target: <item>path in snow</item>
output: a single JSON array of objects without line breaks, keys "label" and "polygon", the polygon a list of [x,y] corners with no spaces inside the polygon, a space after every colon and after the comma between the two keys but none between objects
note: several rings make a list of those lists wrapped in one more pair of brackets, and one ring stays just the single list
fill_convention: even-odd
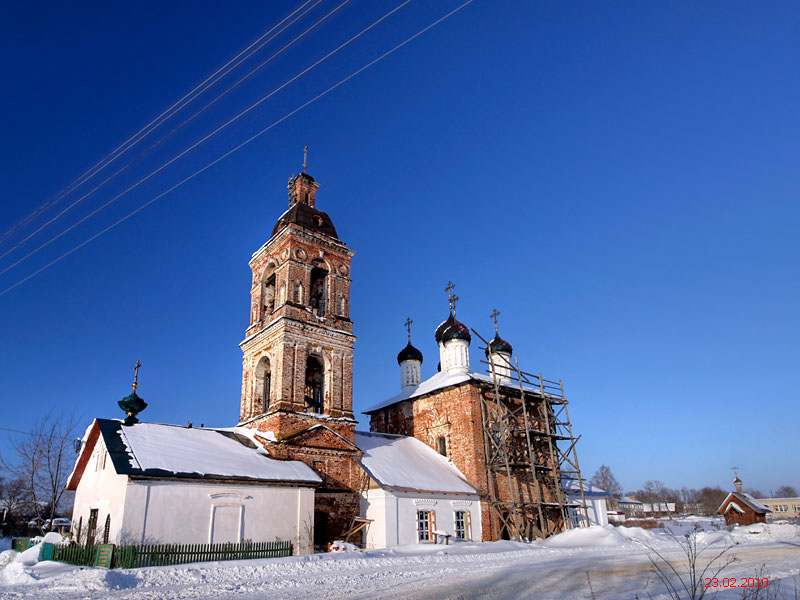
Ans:
[{"label": "path in snow", "polygon": [[[629,542],[620,546],[581,548],[549,548],[537,546],[503,552],[467,554],[433,552],[428,554],[367,556],[319,555],[311,557],[180,566],[132,570],[77,569],[49,563],[40,563],[36,569],[63,569],[63,573],[39,582],[0,588],[0,598],[82,599],[86,598],[176,600],[205,598],[248,600],[262,597],[278,600],[323,598],[332,600],[403,599],[415,600],[450,599],[548,599],[591,598],[587,573],[596,599],[667,598],[662,584],[653,576],[644,548]],[[740,560],[724,570],[725,577],[753,577],[763,563],[770,580],[800,574],[800,542],[772,543],[737,546],[733,552]],[[675,546],[661,542],[657,548],[672,561],[681,562],[683,552]],[[739,598],[735,590],[725,590],[717,598]]]}]

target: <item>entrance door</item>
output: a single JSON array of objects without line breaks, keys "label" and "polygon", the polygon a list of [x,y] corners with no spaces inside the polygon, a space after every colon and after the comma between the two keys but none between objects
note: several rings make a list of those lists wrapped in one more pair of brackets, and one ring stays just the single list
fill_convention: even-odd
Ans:
[{"label": "entrance door", "polygon": [[315,512],[314,517],[314,547],[323,550],[327,550],[328,536],[328,514],[323,512]]}]

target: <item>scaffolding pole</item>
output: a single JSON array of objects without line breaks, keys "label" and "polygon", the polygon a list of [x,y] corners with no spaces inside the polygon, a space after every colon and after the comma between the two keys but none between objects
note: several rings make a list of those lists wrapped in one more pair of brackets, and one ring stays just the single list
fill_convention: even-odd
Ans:
[{"label": "scaffolding pole", "polygon": [[[512,539],[529,540],[535,537],[546,537],[567,528],[579,526],[583,520],[573,509],[582,509],[588,525],[588,512],[577,457],[576,442],[569,418],[562,380],[557,382],[544,379],[541,373],[535,375],[522,371],[516,358],[514,365],[502,355],[489,355],[487,372],[491,377],[491,388],[481,393],[481,413],[486,461],[488,504],[495,519],[490,519],[494,538],[496,519]],[[566,496],[563,484],[568,480],[577,480],[580,503],[572,503]],[[503,358],[506,364],[495,365],[492,356]],[[569,444],[566,452],[557,446],[559,440]],[[472,330],[488,349],[489,344],[476,330]],[[499,476],[505,477],[506,483],[499,488]]]}]

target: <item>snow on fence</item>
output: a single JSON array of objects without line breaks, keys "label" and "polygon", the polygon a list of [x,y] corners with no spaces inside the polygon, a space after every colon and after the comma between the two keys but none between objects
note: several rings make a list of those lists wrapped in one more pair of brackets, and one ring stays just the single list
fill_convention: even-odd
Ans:
[{"label": "snow on fence", "polygon": [[[115,547],[111,559],[111,568],[131,568],[172,565],[196,562],[221,561],[292,556],[292,542],[280,541],[271,542],[252,542],[209,544],[181,544],[132,545]],[[51,560],[77,565],[91,566],[96,564],[99,546],[54,545]]]}]

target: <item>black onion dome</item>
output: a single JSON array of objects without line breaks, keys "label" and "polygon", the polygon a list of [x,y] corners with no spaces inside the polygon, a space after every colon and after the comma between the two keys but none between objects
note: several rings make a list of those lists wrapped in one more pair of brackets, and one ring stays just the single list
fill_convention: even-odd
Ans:
[{"label": "black onion dome", "polygon": [[462,323],[454,319],[454,323],[445,329],[441,336],[441,342],[444,343],[451,340],[458,339],[465,340],[470,343],[471,339],[471,336],[467,327]]},{"label": "black onion dome", "polygon": [[513,350],[511,344],[501,338],[497,334],[488,344],[485,352],[488,357],[490,353],[502,352],[503,353],[512,354]]},{"label": "black onion dome", "polygon": [[437,344],[441,342],[442,335],[446,329],[456,322],[455,318],[451,313],[448,318],[437,327],[435,331],[435,340]]},{"label": "black onion dome", "polygon": [[405,361],[412,360],[417,361],[421,363],[423,362],[423,356],[420,350],[416,348],[409,342],[405,348],[398,353],[397,359],[398,365]]},{"label": "black onion dome", "polygon": [[338,240],[337,232],[328,214],[302,202],[297,202],[287,212],[283,214],[277,222],[272,231],[271,237],[273,237],[285,227],[292,223],[296,224],[308,230],[321,233]]}]

